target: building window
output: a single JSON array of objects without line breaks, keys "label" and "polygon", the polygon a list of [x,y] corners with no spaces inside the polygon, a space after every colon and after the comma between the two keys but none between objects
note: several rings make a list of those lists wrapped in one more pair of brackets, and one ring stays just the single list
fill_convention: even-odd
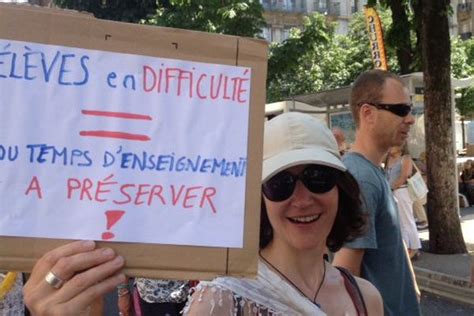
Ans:
[{"label": "building window", "polygon": [[467,32],[465,33],[461,33],[460,36],[461,39],[464,40],[470,39],[472,37],[472,33],[471,32]]},{"label": "building window", "polygon": [[269,26],[263,28],[262,31],[262,37],[266,39],[267,41],[272,42],[272,30],[271,25],[267,25]]},{"label": "building window", "polygon": [[367,0],[359,0],[358,3],[358,7],[356,7],[356,0],[352,0],[351,2],[352,2],[351,8],[351,12],[354,13],[358,12],[363,11],[364,6],[367,4]]},{"label": "building window", "polygon": [[288,0],[259,0],[262,5],[265,11],[274,11],[295,12],[305,12],[306,8],[306,2],[304,1]]},{"label": "building window", "polygon": [[281,38],[282,33],[280,28],[275,28],[273,29],[272,30],[272,41],[276,42],[280,42],[282,41]]},{"label": "building window", "polygon": [[463,2],[458,4],[458,9],[457,7],[458,12],[468,12],[472,11],[472,3],[470,2]]},{"label": "building window", "polygon": [[281,41],[287,40],[290,36],[290,30],[295,26],[285,26],[282,32],[282,36]]},{"label": "building window", "polygon": [[341,3],[339,2],[332,2],[331,0],[329,8],[329,14],[335,16],[340,16],[341,14]]},{"label": "building window", "polygon": [[314,11],[316,11],[322,13],[327,13],[328,9],[328,1],[326,0],[317,0],[313,2]]}]

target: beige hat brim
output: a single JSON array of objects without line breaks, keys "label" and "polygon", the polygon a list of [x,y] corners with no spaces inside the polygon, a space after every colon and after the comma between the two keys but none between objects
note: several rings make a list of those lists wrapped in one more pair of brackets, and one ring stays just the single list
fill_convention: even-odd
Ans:
[{"label": "beige hat brim", "polygon": [[263,162],[262,179],[262,183],[281,171],[294,166],[305,164],[315,164],[328,166],[345,172],[347,169],[338,157],[325,150],[312,147],[314,148],[304,148],[281,153],[266,159]]}]

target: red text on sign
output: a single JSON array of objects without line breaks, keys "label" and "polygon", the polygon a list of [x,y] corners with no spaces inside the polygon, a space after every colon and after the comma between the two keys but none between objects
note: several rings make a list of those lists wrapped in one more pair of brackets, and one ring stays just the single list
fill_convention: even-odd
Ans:
[{"label": "red text on sign", "polygon": [[218,213],[213,199],[217,193],[216,188],[212,187],[177,185],[142,184],[127,183],[121,185],[116,181],[109,181],[114,176],[112,175],[102,181],[94,181],[89,178],[78,179],[70,177],[67,181],[67,198],[85,201],[92,201],[101,203],[110,202],[116,205],[137,205],[151,206],[158,205],[169,205],[186,209],[200,208],[201,209],[210,208],[213,213]]}]

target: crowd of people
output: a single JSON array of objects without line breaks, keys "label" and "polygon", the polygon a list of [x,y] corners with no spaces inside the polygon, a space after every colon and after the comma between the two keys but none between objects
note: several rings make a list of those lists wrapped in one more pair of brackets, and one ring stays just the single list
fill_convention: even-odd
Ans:
[{"label": "crowd of people", "polygon": [[464,206],[469,206],[474,204],[474,171],[473,164],[472,160],[469,159],[459,166],[458,165],[459,177],[459,191],[466,200],[462,200],[462,203],[469,204]]},{"label": "crowd of people", "polygon": [[[160,313],[194,315],[420,315],[419,301],[420,297],[410,258],[420,247],[416,232],[413,204],[406,189],[406,181],[413,172],[413,160],[402,151],[414,119],[408,90],[398,76],[386,71],[372,70],[361,74],[353,84],[350,105],[356,128],[355,140],[349,151],[338,129],[331,131],[324,123],[307,114],[292,112],[281,114],[265,123],[262,171],[262,193],[258,274],[255,279],[224,277],[191,285],[189,281],[172,281],[137,279],[133,286],[121,271],[125,263],[124,258],[109,248],[98,248],[94,241],[76,241],[51,250],[38,260],[23,290],[25,303],[32,315],[91,315],[102,297],[118,287],[120,309],[123,316],[132,315],[132,305],[140,308],[140,315],[156,315]],[[129,303],[134,296],[139,304]]]},{"label": "crowd of people", "polygon": [[413,200],[409,192],[407,185],[407,180],[413,173],[414,165],[413,161],[408,153],[406,145],[402,147],[394,146],[389,151],[386,160],[385,168],[392,191],[398,207],[401,231],[404,242],[407,247],[410,258],[414,258],[421,247],[421,243],[419,238],[414,215],[413,206]]}]

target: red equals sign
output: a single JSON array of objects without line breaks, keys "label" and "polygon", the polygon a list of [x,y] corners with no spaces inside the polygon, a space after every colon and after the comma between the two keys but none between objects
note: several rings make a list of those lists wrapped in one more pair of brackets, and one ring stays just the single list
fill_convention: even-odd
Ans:
[{"label": "red equals sign", "polygon": [[[127,140],[142,141],[148,141],[152,139],[146,135],[128,133],[124,132],[116,131],[111,131],[95,130],[93,131],[81,131],[79,134],[82,136],[123,139]],[[136,120],[143,120],[150,121],[152,120],[151,116],[139,114],[122,112],[99,111],[93,110],[80,110],[83,115],[99,116],[104,117],[118,118]]]}]

